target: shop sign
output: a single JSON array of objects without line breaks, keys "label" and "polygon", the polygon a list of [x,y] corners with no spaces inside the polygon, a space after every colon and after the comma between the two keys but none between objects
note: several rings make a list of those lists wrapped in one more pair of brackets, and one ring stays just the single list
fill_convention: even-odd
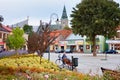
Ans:
[{"label": "shop sign", "polygon": [[83,45],[83,41],[78,41],[77,44],[79,45]]},{"label": "shop sign", "polygon": [[67,41],[68,45],[72,45],[71,44],[75,45],[75,41],[68,41],[68,43]]},{"label": "shop sign", "polygon": [[62,46],[66,45],[65,44],[65,42],[61,41],[60,41],[59,45]]}]

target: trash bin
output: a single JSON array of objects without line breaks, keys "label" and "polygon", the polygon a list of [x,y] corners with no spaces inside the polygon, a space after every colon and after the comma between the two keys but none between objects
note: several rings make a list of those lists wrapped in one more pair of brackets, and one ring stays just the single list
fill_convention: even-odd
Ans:
[{"label": "trash bin", "polygon": [[73,66],[77,67],[78,65],[78,58],[74,58],[72,59],[73,65]]}]

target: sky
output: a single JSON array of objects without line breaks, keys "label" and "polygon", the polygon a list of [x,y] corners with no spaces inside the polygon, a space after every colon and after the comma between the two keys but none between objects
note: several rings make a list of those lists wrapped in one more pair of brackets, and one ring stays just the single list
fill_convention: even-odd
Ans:
[{"label": "sky", "polygon": [[[2,23],[5,25],[11,25],[27,19],[28,15],[29,17],[29,23],[30,25],[34,25],[35,26],[40,24],[40,20],[44,21],[42,22],[47,22],[47,24],[50,20],[50,16],[54,13],[57,14],[59,19],[61,18],[64,5],[65,5],[67,13],[69,20],[71,19],[70,16],[71,12],[76,5],[82,1],[80,0],[0,0],[0,16],[1,14],[4,18],[4,21]],[[114,0],[115,2],[120,3],[120,0]],[[54,23],[55,21],[54,19],[57,17],[53,16],[53,18],[54,18],[52,22]]]}]

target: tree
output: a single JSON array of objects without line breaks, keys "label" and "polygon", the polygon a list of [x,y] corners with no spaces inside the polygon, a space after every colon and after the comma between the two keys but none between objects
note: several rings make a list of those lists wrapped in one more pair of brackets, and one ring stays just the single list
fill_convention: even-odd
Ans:
[{"label": "tree", "polygon": [[40,62],[41,64],[41,59],[43,55],[46,50],[50,45],[59,35],[57,35],[53,32],[50,30],[50,24],[46,24],[44,25],[41,23],[38,29],[40,29],[36,31],[38,32],[34,32],[30,35],[29,35],[27,43],[28,48],[28,52],[31,53],[37,52],[40,57]]},{"label": "tree", "polygon": [[15,49],[16,50],[22,48],[25,43],[25,39],[23,37],[24,31],[18,27],[17,27],[13,29],[12,34],[13,35],[9,35],[6,41],[7,45],[10,49]]},{"label": "tree", "polygon": [[72,29],[68,27],[70,26],[65,26],[64,29],[66,30],[70,30]]},{"label": "tree", "polygon": [[119,4],[115,2],[112,0],[82,0],[82,2],[76,5],[75,9],[74,7],[71,15],[72,19],[71,22],[73,31],[75,34],[79,34],[83,36],[86,35],[90,40],[91,42],[92,40],[93,52],[93,56],[97,56],[96,51],[96,43],[95,41],[96,35],[102,35],[106,37],[107,35],[110,38],[114,36],[115,34],[116,36],[116,29],[118,26],[120,22],[120,11]]},{"label": "tree", "polygon": [[26,34],[28,34],[32,33],[33,29],[33,27],[28,25],[24,25],[23,29]]}]

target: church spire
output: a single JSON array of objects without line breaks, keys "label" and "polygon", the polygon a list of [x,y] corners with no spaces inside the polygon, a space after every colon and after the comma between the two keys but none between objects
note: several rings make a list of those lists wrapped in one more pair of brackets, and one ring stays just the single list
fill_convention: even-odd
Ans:
[{"label": "church spire", "polygon": [[64,19],[68,18],[65,5],[64,6],[63,11],[61,19]]}]

